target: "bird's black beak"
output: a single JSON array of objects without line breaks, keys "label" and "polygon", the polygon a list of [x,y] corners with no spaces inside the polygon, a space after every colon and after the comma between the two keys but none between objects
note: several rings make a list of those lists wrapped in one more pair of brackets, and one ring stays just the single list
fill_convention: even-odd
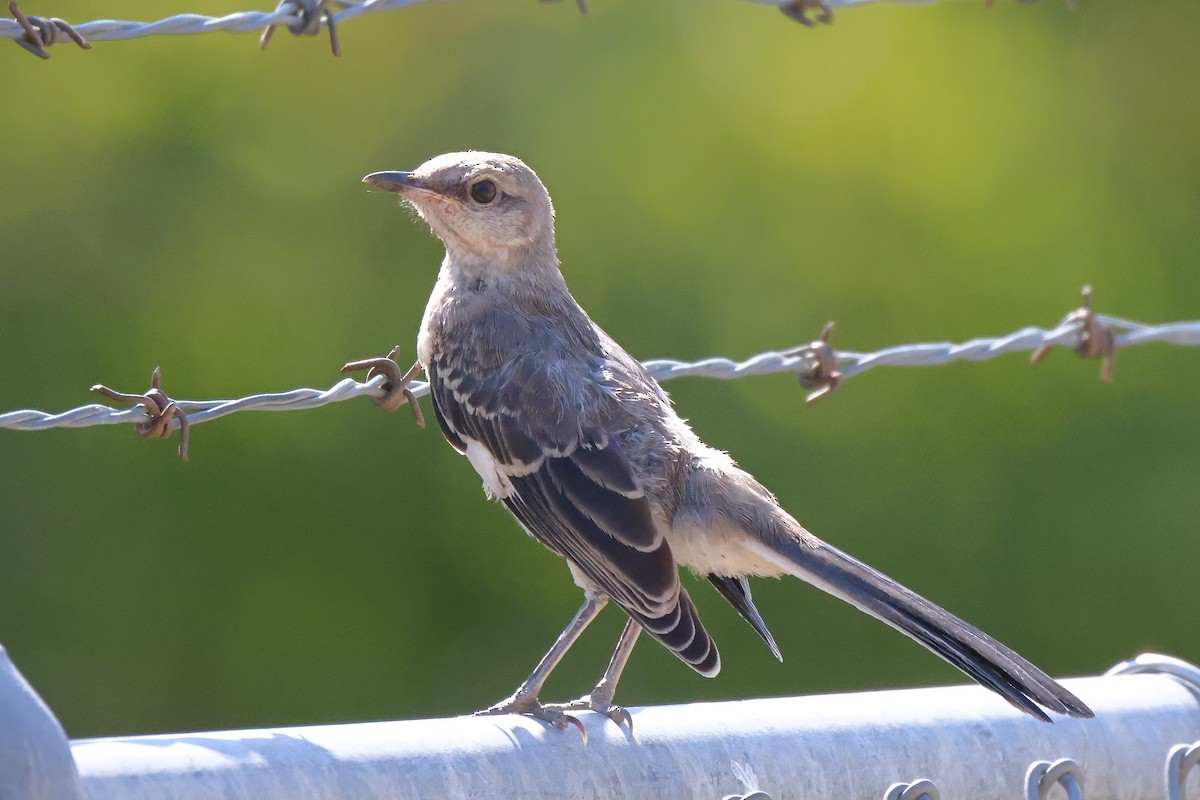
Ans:
[{"label": "bird's black beak", "polygon": [[425,188],[413,180],[412,173],[397,171],[382,171],[369,174],[362,179],[363,183],[375,186],[390,192],[401,194],[406,194],[409,190]]}]

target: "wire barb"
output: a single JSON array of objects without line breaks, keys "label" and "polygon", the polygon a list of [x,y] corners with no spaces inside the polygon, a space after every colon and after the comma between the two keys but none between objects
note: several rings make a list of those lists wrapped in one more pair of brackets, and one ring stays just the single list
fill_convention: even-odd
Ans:
[{"label": "wire barb", "polygon": [[[576,0],[576,4],[581,16],[587,16],[589,12],[589,8],[586,0]],[[557,2],[559,0],[539,0],[544,3]]]},{"label": "wire barb", "polygon": [[[1064,0],[1065,6],[1070,9],[1075,9],[1075,0]],[[994,0],[984,0],[984,6],[988,8],[992,7],[994,4]],[[1038,0],[1016,0],[1023,4],[1032,4],[1038,2]]]},{"label": "wire barb", "polygon": [[401,345],[396,345],[386,357],[366,359],[350,362],[342,367],[341,372],[345,374],[369,368],[367,376],[368,382],[380,375],[387,380],[382,386],[386,394],[381,397],[372,397],[373,402],[387,411],[394,411],[407,402],[412,410],[416,424],[421,428],[425,427],[424,417],[418,401],[409,386],[422,369],[419,361],[415,362],[406,373],[401,374],[399,365],[395,358],[401,351]]},{"label": "wire barb", "polygon": [[[1061,325],[1078,327],[1078,343],[1074,349],[1081,358],[1100,358],[1102,362],[1100,376],[1105,383],[1112,384],[1114,377],[1114,365],[1116,345],[1115,335],[1112,327],[1099,320],[1093,309],[1093,291],[1091,285],[1085,285],[1082,290],[1082,305],[1068,314]],[[1047,343],[1032,352],[1029,363],[1036,365],[1045,357],[1053,345]]]},{"label": "wire barb", "polygon": [[[328,8],[328,0],[282,0],[275,12],[289,11],[296,16],[298,20],[286,24],[287,29],[294,35],[316,36],[321,32],[323,22],[328,28],[332,53],[336,57],[340,57],[341,53],[335,18]],[[265,51],[277,26],[276,24],[268,24],[260,37],[260,48]]]},{"label": "wire barb", "polygon": [[831,321],[825,325],[819,339],[796,351],[797,356],[811,362],[811,366],[798,374],[798,382],[806,388],[812,390],[805,398],[806,405],[812,405],[835,390],[839,385],[843,376],[838,368],[838,357],[831,344],[831,339],[835,326],[835,322]]},{"label": "wire barb", "polygon": [[[815,27],[815,23],[830,24],[834,21],[833,9],[828,0],[788,0],[779,4],[778,8],[785,16],[809,28]],[[807,12],[815,9],[818,13],[811,19],[807,16]]]},{"label": "wire barb", "polygon": [[15,0],[10,0],[8,7],[10,13],[24,31],[23,36],[15,39],[16,43],[29,52],[43,59],[48,59],[52,56],[45,48],[55,43],[59,34],[65,35],[73,41],[82,49],[87,50],[91,49],[91,44],[67,22],[58,18],[46,18],[24,15]]},{"label": "wire barb", "polygon": [[168,438],[172,430],[172,421],[178,419],[180,434],[178,453],[182,461],[188,462],[189,419],[177,403],[161,389],[161,367],[155,367],[151,379],[151,388],[142,394],[121,393],[100,384],[92,386],[90,390],[111,400],[141,406],[149,420],[135,424],[135,429],[142,438]]}]

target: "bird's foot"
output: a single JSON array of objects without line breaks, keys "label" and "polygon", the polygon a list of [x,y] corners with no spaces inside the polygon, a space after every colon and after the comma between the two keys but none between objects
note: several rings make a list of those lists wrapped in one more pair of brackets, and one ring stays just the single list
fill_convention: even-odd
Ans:
[{"label": "bird's foot", "polygon": [[513,714],[519,714],[541,720],[561,730],[571,725],[577,728],[586,744],[588,739],[586,729],[578,718],[566,712],[570,704],[552,705],[543,705],[534,697],[524,696],[519,692],[485,709],[475,712],[472,716],[483,716]]},{"label": "bird's foot", "polygon": [[[784,15],[806,27],[813,27],[814,21],[829,25],[833,20],[833,11],[827,0],[790,0],[790,2],[784,2],[779,5],[779,9]],[[807,12],[814,9],[818,12],[813,19],[808,19]]]},{"label": "bird's foot", "polygon": [[631,715],[624,707],[611,703],[611,697],[605,697],[601,692],[594,692],[569,702],[560,704],[551,704],[545,707],[562,712],[573,711],[591,711],[607,717],[619,727],[626,726],[631,734],[633,730],[633,721]]}]

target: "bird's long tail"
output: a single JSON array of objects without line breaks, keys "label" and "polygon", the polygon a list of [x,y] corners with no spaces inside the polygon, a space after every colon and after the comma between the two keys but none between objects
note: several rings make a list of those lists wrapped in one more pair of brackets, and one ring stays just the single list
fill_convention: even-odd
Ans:
[{"label": "bird's long tail", "polygon": [[1051,720],[1038,704],[1053,711],[1075,717],[1089,718],[1095,715],[1085,704],[1025,658],[990,636],[908,589],[872,567],[813,537],[809,539],[754,540],[750,545],[760,557],[777,565],[780,569],[845,601],[910,636],[984,686],[996,692],[1017,708],[1044,721]]}]

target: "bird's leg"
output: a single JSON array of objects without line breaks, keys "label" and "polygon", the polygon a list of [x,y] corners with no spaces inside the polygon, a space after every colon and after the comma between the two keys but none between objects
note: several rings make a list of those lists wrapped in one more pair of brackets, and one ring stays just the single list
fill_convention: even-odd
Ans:
[{"label": "bird's leg", "polygon": [[605,605],[608,599],[605,595],[587,595],[581,607],[550,649],[543,657],[534,670],[510,697],[476,713],[476,715],[523,714],[544,720],[561,729],[570,724],[575,725],[586,739],[586,732],[579,720],[558,708],[545,707],[538,701],[538,697],[548,677],[574,642]]},{"label": "bird's leg", "polygon": [[551,705],[546,708],[564,711],[589,710],[605,715],[618,725],[627,724],[631,733],[633,724],[631,716],[626,709],[612,702],[619,679],[641,631],[640,626],[631,619],[626,623],[608,666],[595,688],[588,694],[568,703]]}]

